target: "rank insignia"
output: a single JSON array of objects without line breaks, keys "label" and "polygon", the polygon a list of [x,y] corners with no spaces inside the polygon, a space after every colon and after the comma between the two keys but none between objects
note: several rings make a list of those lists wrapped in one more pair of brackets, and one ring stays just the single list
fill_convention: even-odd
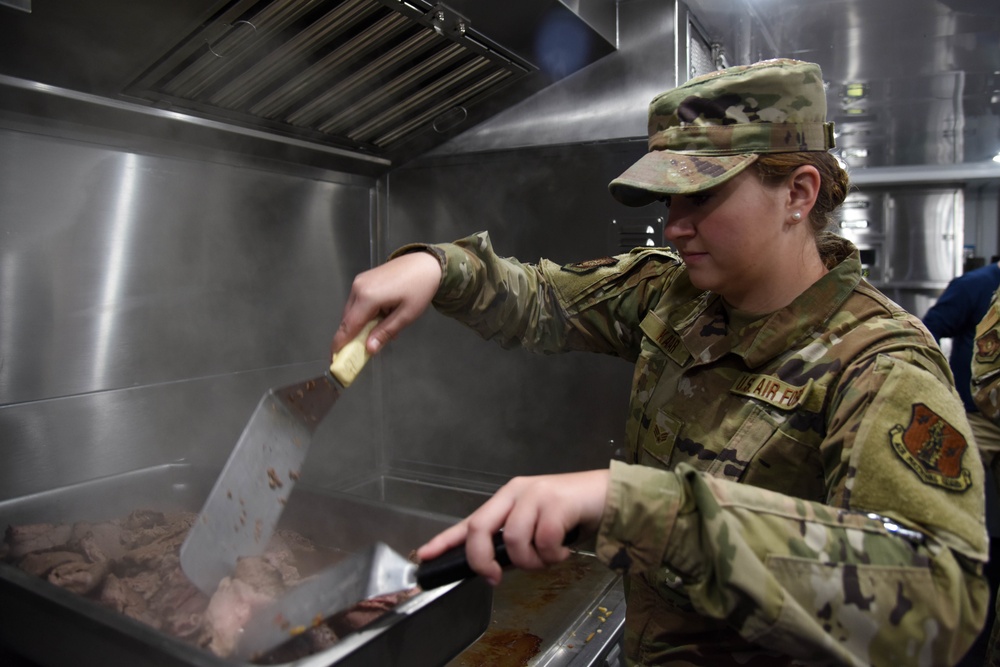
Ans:
[{"label": "rank insignia", "polygon": [[923,404],[914,404],[910,422],[906,427],[898,424],[889,430],[891,444],[896,452],[917,474],[924,483],[937,485],[950,490],[963,491],[971,486],[971,473],[961,465],[964,454],[968,447],[965,437],[944,419]]},{"label": "rank insignia", "polygon": [[618,258],[608,256],[607,257],[599,258],[586,261],[562,266],[562,270],[579,274],[585,274],[602,267],[613,266],[619,262]]},{"label": "rank insignia", "polygon": [[993,363],[1000,355],[1000,335],[995,329],[991,329],[982,336],[976,339],[975,343],[976,347],[976,361],[987,363]]}]

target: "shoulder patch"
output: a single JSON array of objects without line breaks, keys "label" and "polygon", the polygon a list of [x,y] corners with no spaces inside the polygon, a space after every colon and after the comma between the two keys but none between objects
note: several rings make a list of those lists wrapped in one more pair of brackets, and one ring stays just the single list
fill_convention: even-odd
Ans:
[{"label": "shoulder patch", "polygon": [[971,473],[962,467],[962,459],[968,447],[965,437],[949,423],[925,405],[919,403],[913,405],[910,423],[905,426],[898,424],[892,427],[889,432],[890,441],[895,451],[917,474],[923,482],[955,491],[964,491],[971,486]]},{"label": "shoulder patch", "polygon": [[975,360],[984,363],[991,363],[997,360],[1000,355],[1000,335],[996,329],[991,329],[975,341],[976,350],[975,355]]},{"label": "shoulder patch", "polygon": [[606,257],[589,260],[582,262],[564,265],[561,268],[562,270],[579,274],[585,274],[602,267],[614,266],[618,263],[619,259],[615,257],[608,256]]}]

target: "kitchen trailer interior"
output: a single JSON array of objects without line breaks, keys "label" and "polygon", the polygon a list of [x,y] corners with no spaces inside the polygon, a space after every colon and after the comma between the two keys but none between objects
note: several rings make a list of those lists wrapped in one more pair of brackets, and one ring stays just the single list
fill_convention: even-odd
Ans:
[{"label": "kitchen trailer interior", "polygon": [[[859,246],[873,284],[920,316],[953,277],[1000,254],[1000,162],[1000,10],[992,0],[691,0],[500,2],[400,0],[152,1],[0,0],[0,523],[102,521],[148,506],[197,511],[264,391],[322,373],[353,277],[410,241],[444,242],[487,229],[500,255],[570,263],[662,243],[663,207],[625,208],[609,197],[606,184],[646,151],[646,106],[654,95],[707,71],[775,56],[809,59],[822,65],[841,156],[855,185],[839,219],[840,231]],[[632,366],[617,359],[575,354],[544,357],[488,344],[449,319],[429,312],[373,360],[320,426],[286,514],[298,531],[347,551],[382,538],[404,553],[471,510],[511,476],[601,468],[620,455]],[[570,563],[546,573],[511,572],[495,591],[473,580],[422,599],[367,633],[302,664],[505,664],[497,656],[531,665],[616,665],[624,606],[620,580],[584,549]],[[0,570],[0,660],[17,664],[229,664],[4,566]],[[72,651],[44,639],[64,632]]]}]

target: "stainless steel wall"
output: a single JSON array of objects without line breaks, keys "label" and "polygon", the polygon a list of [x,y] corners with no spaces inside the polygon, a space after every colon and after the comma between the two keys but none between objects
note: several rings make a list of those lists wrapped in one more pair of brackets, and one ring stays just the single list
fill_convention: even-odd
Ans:
[{"label": "stainless steel wall", "polygon": [[[423,159],[388,174],[383,255],[404,243],[447,241],[488,229],[498,252],[531,262],[541,257],[568,263],[620,252],[620,228],[636,224],[656,226],[662,207],[634,210],[618,204],[608,193],[606,184],[646,151],[646,108],[653,95],[674,86],[677,76],[673,38],[678,8],[672,0],[632,0],[618,3],[619,50],[446,144]],[[617,358],[580,354],[541,356],[518,350],[504,350],[433,312],[421,319],[387,350],[385,385],[386,415],[385,450],[387,470],[403,477],[497,484],[514,475],[604,467],[621,446],[632,365]]]},{"label": "stainless steel wall", "polygon": [[[616,358],[578,353],[545,357],[519,349],[505,350],[432,311],[392,343],[386,366],[386,449],[389,466],[402,472],[497,482],[513,475],[604,467],[621,444],[632,364]],[[392,248],[413,241],[444,242],[487,229],[498,253],[531,262],[541,257],[567,263],[616,253],[615,222],[656,215],[622,207],[607,192],[607,182],[645,151],[643,143],[620,143],[515,150],[428,161],[393,172],[389,178],[387,245]]]},{"label": "stainless steel wall", "polygon": [[[134,152],[112,145],[122,140],[83,128],[69,131],[50,122],[0,122],[0,461],[0,499],[178,459],[212,467],[221,466],[265,388],[319,374],[352,276],[370,265],[373,179],[301,172],[290,166],[278,171],[242,165],[220,153],[213,159],[186,159],[165,141],[160,152]],[[344,399],[338,424],[326,424],[319,435],[314,468],[325,470],[320,481],[330,483],[376,465],[374,425],[380,418],[375,371]]]},{"label": "stainless steel wall", "polygon": [[[606,184],[645,151],[645,107],[651,97],[681,79],[673,37],[683,7],[670,0],[626,0],[619,3],[619,50],[429,155],[380,177],[337,171],[335,154],[253,133],[177,121],[170,113],[67,96],[54,109],[39,104],[34,86],[0,80],[0,458],[0,499],[182,458],[214,469],[221,466],[265,388],[320,373],[352,276],[409,241],[445,241],[488,229],[499,252],[528,260],[577,261],[619,252],[623,227],[658,230],[662,208],[628,209],[607,194]],[[458,483],[484,491],[513,475],[604,466],[621,444],[631,364],[612,358],[579,354],[544,357],[501,349],[431,312],[374,361],[323,425],[309,457],[306,482],[386,496],[393,480],[419,480],[424,493]],[[955,256],[938,251],[936,226],[910,225],[917,213],[938,216],[938,208],[910,198],[889,258],[896,276],[903,275],[900,261],[944,267]],[[908,277],[909,288],[934,291],[944,285],[944,272],[929,279]],[[949,228],[956,234],[961,216],[951,193]],[[987,216],[996,222],[995,187]]]}]

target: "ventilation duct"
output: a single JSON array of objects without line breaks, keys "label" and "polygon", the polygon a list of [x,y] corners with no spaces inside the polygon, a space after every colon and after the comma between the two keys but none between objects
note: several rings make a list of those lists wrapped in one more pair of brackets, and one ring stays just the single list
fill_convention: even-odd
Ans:
[{"label": "ventilation duct", "polygon": [[396,164],[423,152],[613,51],[617,15],[614,1],[564,3],[559,0],[452,0],[444,4],[426,0],[220,0],[211,5],[200,0],[89,0],[47,0],[30,13],[6,10],[0,25],[0,76],[18,79],[21,90],[5,94],[15,107],[22,103],[29,81],[46,85],[38,89],[51,96],[62,90],[169,111],[329,147],[364,159]]}]

